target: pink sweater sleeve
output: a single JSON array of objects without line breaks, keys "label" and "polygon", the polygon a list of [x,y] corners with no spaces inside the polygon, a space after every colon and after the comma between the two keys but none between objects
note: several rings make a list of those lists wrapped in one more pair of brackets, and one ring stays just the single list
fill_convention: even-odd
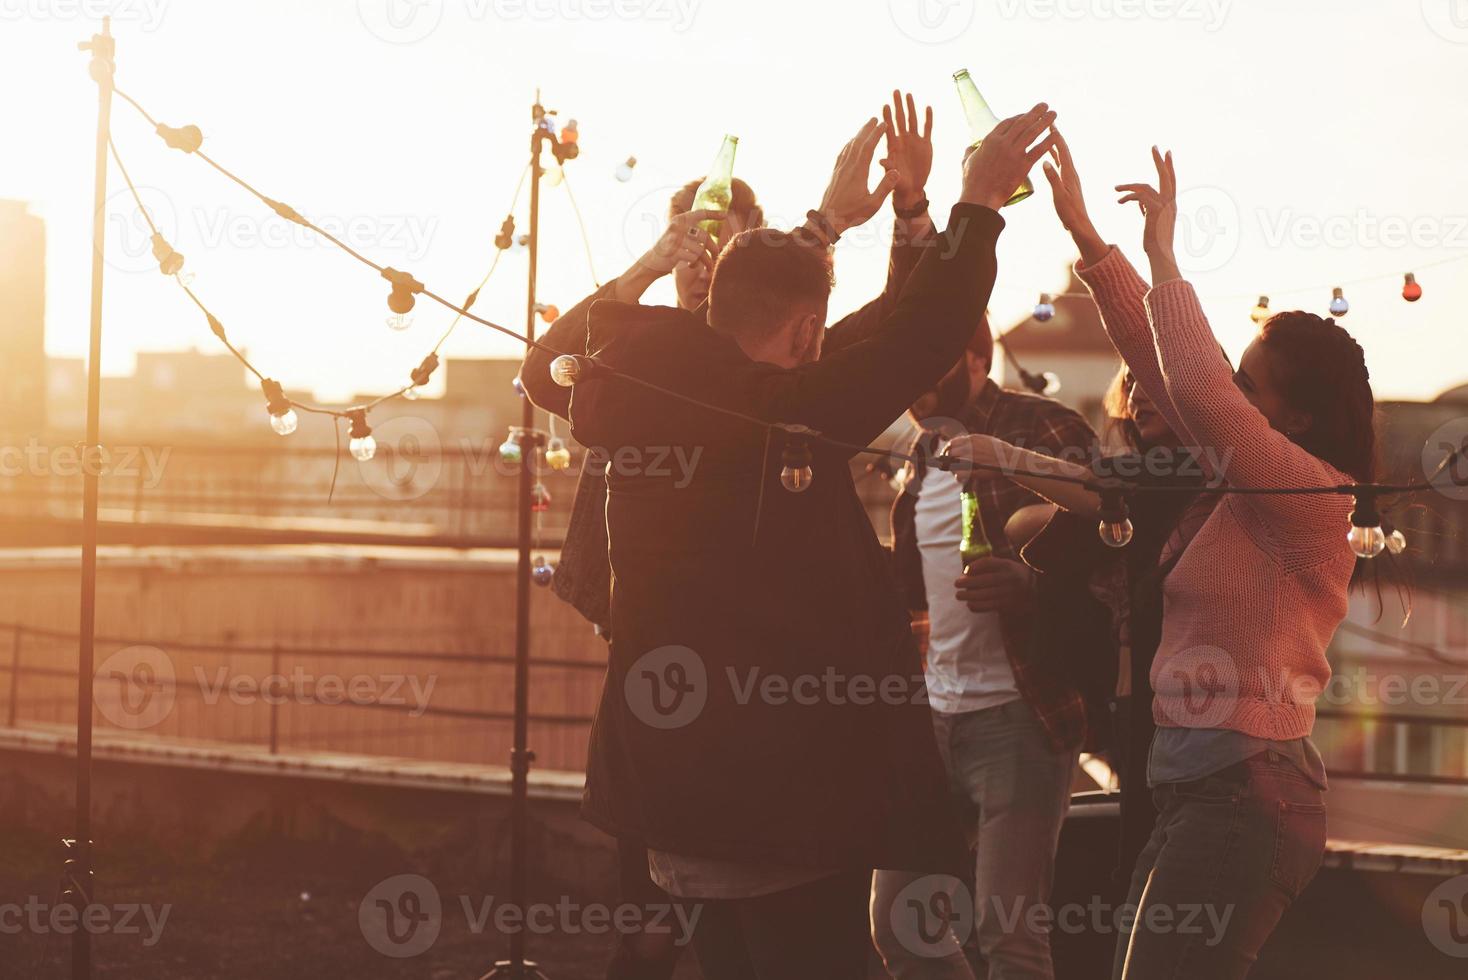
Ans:
[{"label": "pink sweater sleeve", "polygon": [[[1076,273],[1090,290],[1100,312],[1104,328],[1140,388],[1156,406],[1183,446],[1201,446],[1172,400],[1165,382],[1145,303],[1148,286],[1120,250],[1113,246],[1102,259],[1088,267],[1077,264]],[[1201,461],[1207,467],[1206,458]]]},{"label": "pink sweater sleeve", "polygon": [[[1193,437],[1220,454],[1227,484],[1242,488],[1275,488],[1340,485],[1350,480],[1274,428],[1237,387],[1191,284],[1179,278],[1156,286],[1146,297],[1158,358],[1171,408],[1176,411]],[[1232,505],[1246,507],[1258,520],[1244,523],[1264,532],[1276,555],[1283,549],[1299,560],[1325,559],[1345,549],[1349,496],[1311,495],[1255,495],[1230,498]]]}]

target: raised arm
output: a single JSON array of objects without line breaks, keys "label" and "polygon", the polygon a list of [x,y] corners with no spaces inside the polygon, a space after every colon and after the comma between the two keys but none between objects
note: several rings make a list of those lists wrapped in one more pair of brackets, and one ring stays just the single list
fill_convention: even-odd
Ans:
[{"label": "raised arm", "polygon": [[1088,468],[1066,460],[1018,447],[990,435],[970,434],[956,439],[950,444],[949,453],[957,458],[970,461],[982,467],[1001,467],[1004,477],[1068,511],[1085,516],[1094,516],[1100,513],[1100,498],[1096,493],[1073,481],[1077,479],[1089,479],[1094,476]]},{"label": "raised arm", "polygon": [[556,320],[538,341],[550,350],[531,349],[522,365],[519,378],[527,396],[539,408],[568,420],[571,389],[555,384],[550,378],[549,365],[561,353],[582,354],[586,352],[587,315],[594,302],[605,298],[627,303],[636,303],[651,285],[680,265],[697,263],[712,266],[714,259],[712,238],[698,226],[699,222],[722,217],[724,212],[697,210],[675,216],[656,242],[623,273],[578,303]]},{"label": "raised arm", "polygon": [[998,269],[993,247],[1005,222],[996,212],[1052,142],[1048,136],[1029,148],[1053,122],[1054,114],[1042,103],[1029,112],[1004,121],[965,161],[964,188],[947,228],[920,261],[892,313],[870,338],[796,369],[770,372],[764,379],[764,403],[771,406],[775,421],[804,423],[840,441],[865,444],[881,433],[919,396],[956,363],[988,301]]},{"label": "raised arm", "polygon": [[1101,314],[1104,329],[1144,393],[1151,399],[1181,442],[1191,442],[1191,436],[1168,398],[1152,337],[1144,300],[1148,286],[1117,248],[1105,242],[1094,227],[1085,202],[1079,174],[1063,136],[1057,133],[1055,149],[1042,167],[1052,188],[1056,214],[1073,239],[1081,256],[1075,272],[1089,288]]},{"label": "raised arm", "polygon": [[[1282,488],[1336,485],[1347,479],[1278,430],[1240,391],[1191,285],[1180,278],[1173,251],[1176,182],[1170,152],[1164,157],[1154,149],[1159,185],[1133,184],[1121,186],[1147,215],[1146,247],[1152,261],[1155,286],[1146,298],[1153,335],[1168,398],[1194,439],[1227,455],[1224,476],[1229,485],[1242,488]],[[1304,495],[1251,495],[1241,499],[1263,517],[1273,540],[1290,547],[1322,547],[1319,529],[1338,510],[1342,519],[1350,506],[1345,498]]]},{"label": "raised arm", "polygon": [[878,297],[829,327],[824,338],[824,352],[830,353],[867,339],[894,310],[904,287],[926,247],[932,243],[936,231],[928,214],[925,186],[932,164],[932,108],[926,109],[924,126],[919,130],[916,106],[910,93],[905,98],[894,90],[892,105],[883,111],[887,154],[881,165],[898,174],[892,194],[892,204],[896,216],[885,287]]}]

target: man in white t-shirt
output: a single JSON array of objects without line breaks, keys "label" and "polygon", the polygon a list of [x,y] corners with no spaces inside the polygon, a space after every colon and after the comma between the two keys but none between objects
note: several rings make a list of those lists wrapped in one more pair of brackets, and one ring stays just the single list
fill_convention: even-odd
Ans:
[{"label": "man in white t-shirt", "polygon": [[[1034,576],[1004,532],[1008,520],[1021,509],[1049,505],[997,473],[958,474],[929,464],[958,435],[983,432],[1039,452],[1090,453],[1096,434],[1077,413],[1047,398],[1001,389],[989,378],[994,339],[984,322],[958,365],[909,413],[919,427],[904,486],[892,513],[895,559],[909,607],[918,619],[926,612],[925,678],[937,737],[955,796],[966,812],[976,845],[975,886],[972,896],[951,878],[882,871],[875,876],[872,906],[873,939],[894,978],[971,978],[973,974],[962,947],[974,927],[990,980],[1053,977],[1048,937],[1029,910],[1048,902],[1056,847],[1087,722],[1082,697],[1037,647],[1032,628],[1038,610]],[[982,526],[994,552],[964,568],[959,554],[964,518],[959,494],[966,487],[978,495]]]}]

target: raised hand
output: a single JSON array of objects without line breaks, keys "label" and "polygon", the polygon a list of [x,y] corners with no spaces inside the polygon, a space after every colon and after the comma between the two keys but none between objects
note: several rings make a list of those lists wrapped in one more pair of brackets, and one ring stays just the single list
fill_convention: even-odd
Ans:
[{"label": "raised hand", "polygon": [[886,131],[886,125],[871,117],[840,152],[819,209],[836,235],[869,220],[896,186],[900,175],[896,170],[888,169],[875,188],[868,189],[869,171],[877,143]]},{"label": "raised hand", "polygon": [[1104,257],[1108,248],[1097,232],[1090,218],[1083,196],[1080,178],[1065,140],[1058,130],[1052,129],[1056,143],[1050,152],[1051,160],[1046,161],[1042,168],[1051,186],[1053,203],[1058,217],[1077,245],[1084,263],[1089,265]]},{"label": "raised hand", "polygon": [[1153,160],[1158,174],[1158,185],[1135,183],[1117,185],[1115,189],[1123,193],[1118,203],[1137,202],[1144,215],[1144,248],[1152,264],[1154,285],[1180,277],[1174,253],[1174,241],[1177,216],[1176,197],[1176,179],[1170,150],[1164,155],[1155,145],[1152,149]]},{"label": "raised hand", "polygon": [[653,245],[637,262],[641,267],[660,276],[667,274],[682,265],[692,266],[703,265],[711,270],[717,256],[715,240],[698,225],[705,220],[721,220],[726,212],[711,210],[693,210],[673,217],[664,231]]},{"label": "raised hand", "polygon": [[1056,114],[1041,102],[1029,111],[1003,120],[983,140],[979,147],[968,152],[964,162],[963,185],[960,202],[980,204],[998,210],[1009,198],[1023,181],[1034,164],[1054,146],[1055,136],[1053,132],[1035,144],[1035,140],[1056,120]]},{"label": "raised hand", "polygon": [[902,93],[894,89],[891,107],[883,107],[883,123],[885,127],[887,154],[880,162],[887,171],[896,171],[898,175],[893,191],[893,203],[896,208],[908,210],[923,202],[925,185],[932,167],[933,151],[931,139],[933,112],[931,107],[926,108],[923,128],[919,133],[916,107],[911,93],[906,95],[904,104]]}]

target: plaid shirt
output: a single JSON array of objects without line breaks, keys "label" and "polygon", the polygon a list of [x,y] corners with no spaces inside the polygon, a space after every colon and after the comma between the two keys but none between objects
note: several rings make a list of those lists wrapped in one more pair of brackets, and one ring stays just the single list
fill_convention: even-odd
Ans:
[{"label": "plaid shirt", "polygon": [[[1080,691],[1064,669],[1065,652],[1036,640],[1035,616],[1063,615],[1063,610],[1048,610],[1042,606],[1035,614],[1002,614],[1007,653],[1019,693],[1036,713],[1057,751],[1071,751],[1096,741]],[[987,434],[1022,448],[1089,461],[1095,452],[1097,436],[1081,415],[1055,401],[1032,394],[1006,390],[988,379],[955,419],[966,432]],[[898,574],[910,611],[921,621],[928,605],[915,524],[916,501],[928,459],[940,449],[938,436],[921,430],[914,436],[909,451],[917,460],[904,466],[903,486],[892,511],[893,544]],[[978,494],[986,531],[996,557],[1019,561],[1018,552],[1004,534],[1004,526],[1018,509],[1044,501],[1037,495],[995,472],[974,472],[965,485]]]}]

